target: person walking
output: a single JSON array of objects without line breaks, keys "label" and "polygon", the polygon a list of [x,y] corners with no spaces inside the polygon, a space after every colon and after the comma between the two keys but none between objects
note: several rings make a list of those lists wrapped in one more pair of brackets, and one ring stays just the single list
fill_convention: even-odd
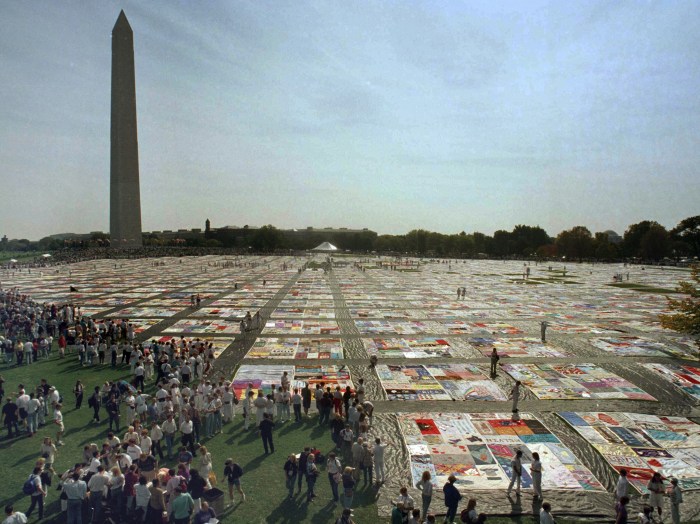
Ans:
[{"label": "person walking", "polygon": [[521,382],[516,380],[515,384],[511,390],[509,397],[509,399],[512,399],[512,412],[517,414],[518,410],[518,405],[520,394],[520,390]]},{"label": "person walking", "polygon": [[[29,476],[23,487],[23,492],[31,495],[31,503],[29,508],[25,513],[28,520],[35,507],[38,507],[38,516],[39,520],[43,519],[44,513],[44,498],[47,494],[46,489],[42,483],[41,478],[41,467],[36,466]],[[31,485],[32,490],[29,491]]]},{"label": "person walking", "polygon": [[538,499],[542,499],[542,464],[540,460],[539,454],[537,452],[533,452],[532,455],[533,459],[531,463],[530,469],[532,480],[533,485],[534,497]]},{"label": "person walking", "polygon": [[671,516],[673,524],[680,524],[681,521],[680,516],[680,504],[683,503],[683,497],[681,489],[678,484],[678,479],[674,478],[671,480],[672,488],[669,495],[671,504]]},{"label": "person walking", "polygon": [[270,414],[264,414],[263,420],[261,422],[259,426],[261,436],[264,448],[265,454],[274,453],[274,445],[273,440],[272,431],[275,425],[271,418]]},{"label": "person walking", "polygon": [[288,490],[288,498],[291,499],[293,498],[294,490],[295,485],[298,474],[298,465],[296,457],[294,454],[290,454],[283,468],[285,473],[285,480],[286,486]]},{"label": "person walking", "polygon": [[338,489],[338,485],[342,480],[342,465],[335,452],[329,453],[326,466],[328,475],[329,482],[332,491],[333,501],[337,503],[339,500]]},{"label": "person walking", "polygon": [[517,483],[515,493],[520,496],[522,473],[522,454],[523,454],[521,450],[517,450],[515,457],[511,460],[511,464],[512,476],[507,491],[509,495],[513,487],[513,485]]},{"label": "person walking", "polygon": [[242,503],[247,499],[241,487],[241,476],[243,475],[243,471],[240,465],[231,458],[228,458],[225,462],[225,468],[224,466],[223,476],[227,479],[229,496],[231,503],[233,502],[233,489],[235,486],[241,497]]},{"label": "person walking", "polygon": [[422,506],[422,515],[425,516],[427,515],[431,503],[433,492],[433,486],[430,472],[426,470],[422,474],[421,479],[416,485],[417,488],[421,490]]},{"label": "person walking", "polygon": [[462,496],[454,485],[456,478],[454,475],[449,475],[448,480],[443,487],[444,501],[447,510],[445,518],[445,523],[453,523],[456,516],[459,502],[461,500]]}]

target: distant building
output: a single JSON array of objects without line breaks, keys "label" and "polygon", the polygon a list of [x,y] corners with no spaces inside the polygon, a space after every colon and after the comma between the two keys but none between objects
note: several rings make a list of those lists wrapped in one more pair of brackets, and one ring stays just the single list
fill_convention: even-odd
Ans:
[{"label": "distant building", "polygon": [[613,230],[608,230],[603,232],[607,237],[609,242],[613,243],[614,244],[618,244],[622,242],[623,238]]}]

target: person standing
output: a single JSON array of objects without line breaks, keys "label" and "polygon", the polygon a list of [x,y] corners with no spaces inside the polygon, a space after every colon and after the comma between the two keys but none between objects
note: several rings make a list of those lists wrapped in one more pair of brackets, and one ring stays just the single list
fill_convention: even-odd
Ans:
[{"label": "person standing", "polygon": [[295,422],[302,422],[302,414],[301,416],[303,398],[299,393],[298,388],[294,388],[292,397],[291,398],[291,402],[293,407]]},{"label": "person standing", "polygon": [[315,464],[315,454],[308,453],[306,469],[307,491],[307,503],[312,502],[316,495],[314,491],[315,484],[319,473],[316,465]]},{"label": "person standing", "polygon": [[363,473],[363,486],[368,484],[371,486],[373,483],[373,475],[374,457],[372,449],[369,446],[369,442],[362,442],[362,451],[360,461],[360,468]]},{"label": "person standing", "polygon": [[302,492],[301,491],[302,485],[302,480],[306,477],[308,457],[310,453],[310,448],[305,446],[303,450],[300,454],[298,461],[298,466],[299,470],[298,477],[298,493]]},{"label": "person standing", "polygon": [[512,476],[507,490],[507,494],[510,494],[514,484],[516,484],[516,489],[515,491],[517,495],[520,495],[522,475],[522,454],[523,454],[521,450],[517,450],[515,457],[511,460],[511,464]]},{"label": "person standing", "polygon": [[109,479],[104,471],[104,468],[101,464],[97,469],[97,473],[91,476],[88,482],[89,498],[90,507],[92,508],[93,522],[101,522],[102,510],[102,503],[104,492],[104,488],[108,485]]},{"label": "person standing", "polygon": [[99,422],[100,420],[99,414],[99,410],[101,406],[101,398],[99,386],[95,386],[93,393],[88,400],[88,404],[93,410],[93,417],[92,422]]},{"label": "person standing", "polygon": [[333,501],[337,503],[339,500],[338,489],[338,485],[342,480],[342,465],[335,452],[329,453],[326,466],[327,468],[328,477],[332,492],[333,497]]},{"label": "person standing", "polygon": [[2,413],[4,417],[4,423],[8,430],[8,438],[13,438],[13,428],[15,435],[19,436],[18,418],[18,414],[19,410],[17,405],[10,396],[8,397],[5,404],[2,409]]},{"label": "person standing", "polygon": [[617,483],[615,490],[615,494],[616,504],[624,496],[628,496],[629,488],[630,485],[627,479],[627,470],[623,468],[620,471],[620,476]]},{"label": "person standing", "polygon": [[674,478],[671,480],[672,488],[669,495],[671,504],[671,515],[673,524],[680,524],[681,521],[680,516],[680,504],[683,503],[683,498],[681,489],[678,484],[678,479]]},{"label": "person standing", "polygon": [[28,520],[25,514],[20,512],[16,512],[11,504],[8,504],[5,509],[6,518],[2,522],[2,524],[26,524]]},{"label": "person standing", "polygon": [[533,459],[531,463],[530,470],[532,479],[534,495],[535,498],[542,499],[542,491],[541,487],[542,483],[542,464],[540,460],[539,454],[537,452],[533,452],[532,455]]},{"label": "person standing", "polygon": [[283,468],[285,473],[285,480],[286,486],[288,490],[288,498],[291,499],[293,498],[294,490],[295,485],[298,474],[298,465],[296,457],[294,454],[290,454]]},{"label": "person standing", "polygon": [[445,518],[445,523],[453,523],[456,516],[459,502],[461,500],[462,496],[454,485],[456,478],[453,474],[448,477],[448,481],[443,488],[445,506],[447,507],[447,512]]},{"label": "person standing", "polygon": [[376,478],[376,481],[379,485],[385,481],[385,472],[384,467],[385,459],[385,452],[387,445],[382,443],[380,437],[375,438],[375,444],[373,448],[374,454],[374,458]]},{"label": "person standing", "polygon": [[194,509],[194,501],[189,493],[183,490],[181,486],[175,487],[175,496],[171,504],[171,512],[173,521],[173,524],[189,524],[190,520],[190,516]]},{"label": "person standing", "polygon": [[628,516],[627,505],[630,501],[629,496],[623,496],[616,505],[616,517],[615,524],[628,524]]},{"label": "person standing", "polygon": [[61,439],[63,435],[65,429],[63,420],[63,416],[61,410],[62,406],[60,403],[56,403],[54,409],[54,422],[56,426],[56,444],[60,446],[64,444]]},{"label": "person standing", "polygon": [[84,392],[84,388],[80,380],[78,380],[75,385],[73,391],[75,396],[76,402],[75,408],[76,410],[80,409],[82,404]]},{"label": "person standing", "polygon": [[556,524],[551,513],[551,505],[547,502],[543,502],[540,512],[539,524]]},{"label": "person standing", "polygon": [[274,446],[272,432],[275,425],[269,414],[264,414],[263,420],[260,423],[259,428],[266,456],[269,452],[274,453]]},{"label": "person standing", "polygon": [[302,403],[304,414],[304,416],[308,417],[308,413],[311,405],[312,392],[309,387],[307,382],[301,390]]},{"label": "person standing", "polygon": [[84,481],[80,479],[80,471],[74,471],[70,480],[64,483],[62,489],[67,498],[67,517],[66,524],[82,524],[82,506],[87,494],[87,485]]},{"label": "person standing", "polygon": [[120,431],[119,422],[120,417],[119,410],[119,405],[114,394],[111,394],[109,399],[106,405],[106,409],[108,414],[109,426],[109,430],[112,431],[112,425],[115,424],[115,431],[118,432]]},{"label": "person standing", "polygon": [[345,467],[342,476],[343,491],[344,495],[343,500],[343,505],[344,509],[352,509],[352,505],[354,494],[354,488],[356,483],[353,477],[353,468],[349,467]]},{"label": "person standing", "polygon": [[416,485],[417,488],[421,490],[422,506],[422,515],[425,516],[428,514],[428,510],[432,499],[433,489],[433,485],[431,480],[431,476],[430,472],[426,470],[422,473],[421,479]]},{"label": "person standing", "polygon": [[160,486],[160,482],[157,477],[152,480],[149,489],[150,495],[146,518],[146,522],[162,522],[162,516],[166,509],[165,496],[164,491]]},{"label": "person standing", "polygon": [[548,321],[544,320],[540,322],[541,340],[542,343],[546,343],[546,332],[548,325]]},{"label": "person standing", "polygon": [[498,355],[496,347],[493,347],[492,352],[490,356],[490,373],[493,378],[497,375],[497,364],[500,359],[500,356]]},{"label": "person standing", "polygon": [[512,401],[512,412],[517,414],[518,410],[518,405],[520,394],[520,390],[521,382],[516,380],[515,384],[511,390],[509,397]]},{"label": "person standing", "polygon": [[655,472],[647,484],[647,488],[649,492],[649,506],[657,508],[660,521],[662,516],[663,499],[665,491],[664,483],[659,472]]}]

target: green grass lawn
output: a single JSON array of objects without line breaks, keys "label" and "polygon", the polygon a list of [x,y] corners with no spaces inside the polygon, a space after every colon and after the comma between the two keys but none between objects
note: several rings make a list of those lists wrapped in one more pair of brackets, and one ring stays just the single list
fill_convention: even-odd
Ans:
[{"label": "green grass lawn", "polygon": [[619,282],[615,283],[610,283],[606,285],[614,287],[633,290],[635,291],[647,293],[670,294],[678,294],[678,291],[671,289],[649,286],[643,284],[639,284],[630,282]]}]

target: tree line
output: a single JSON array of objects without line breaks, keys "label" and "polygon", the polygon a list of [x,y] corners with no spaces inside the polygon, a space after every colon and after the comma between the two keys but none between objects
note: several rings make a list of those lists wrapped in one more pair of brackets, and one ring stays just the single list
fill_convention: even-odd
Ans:
[{"label": "tree line", "polygon": [[[630,225],[621,237],[609,232],[591,232],[586,226],[575,226],[552,237],[540,226],[517,225],[510,231],[498,230],[491,236],[480,232],[447,234],[417,229],[401,235],[379,235],[373,231],[345,232],[316,230],[303,234],[266,225],[259,228],[243,228],[230,236],[197,235],[184,239],[166,239],[152,233],[144,235],[144,245],[157,246],[175,245],[192,247],[231,248],[241,251],[270,252],[311,249],[325,241],[331,242],[340,249],[354,252],[407,254],[425,256],[468,258],[487,257],[565,258],[576,260],[614,260],[635,258],[652,261],[667,258],[678,259],[700,257],[700,215],[684,219],[670,231],[656,221],[646,220]],[[93,234],[90,239],[72,243],[47,237],[37,242],[26,240],[4,242],[0,244],[0,250],[17,251],[50,250],[103,246],[108,245],[107,234]]]}]

